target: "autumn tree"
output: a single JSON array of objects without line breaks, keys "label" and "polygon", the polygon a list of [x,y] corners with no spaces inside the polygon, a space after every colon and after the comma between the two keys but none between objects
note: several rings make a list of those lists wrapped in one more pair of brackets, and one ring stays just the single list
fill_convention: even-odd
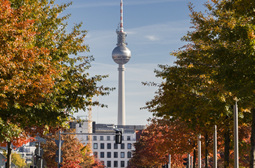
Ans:
[{"label": "autumn tree", "polygon": [[[250,1],[227,1],[212,1],[212,3],[206,3],[207,10],[204,14],[200,12],[195,12],[191,7],[191,19],[195,30],[187,34],[183,39],[184,40],[190,43],[190,50],[187,52],[185,51],[180,54],[176,54],[179,59],[179,63],[183,62],[184,63],[193,65],[195,70],[200,70],[203,74],[208,75],[210,79],[222,86],[224,90],[232,95],[229,100],[230,104],[234,104],[234,99],[239,99],[238,104],[241,110],[241,116],[246,115],[244,122],[251,123],[251,118],[250,114],[243,114],[246,110],[243,109],[253,109],[254,105],[254,98],[253,94],[254,86],[254,61],[253,57],[254,53],[254,19],[252,15],[254,7],[254,3]],[[251,163],[250,167],[254,167],[254,156],[251,155]],[[251,147],[253,152],[254,150],[255,142]],[[252,138],[255,133],[252,132]]]},{"label": "autumn tree", "polygon": [[[9,142],[13,138],[17,138],[23,129],[19,127],[19,123],[14,122],[18,116],[16,114],[22,106],[30,107],[38,103],[40,99],[44,97],[44,95],[52,92],[54,82],[54,78],[58,77],[59,70],[55,67],[55,63],[53,61],[51,65],[50,61],[49,50],[42,47],[40,48],[33,45],[33,43],[36,32],[32,31],[34,22],[35,21],[24,17],[23,16],[24,11],[31,12],[28,7],[21,7],[17,9],[11,9],[11,3],[7,0],[1,0],[0,5],[0,25],[0,41],[1,47],[0,51],[1,61],[1,73],[0,77],[1,81],[1,90],[0,97],[1,101],[0,106],[1,122],[0,126],[2,127],[0,138],[2,142],[5,141]],[[8,149],[8,164],[10,164],[10,154]],[[19,120],[23,119],[22,116]],[[12,131],[8,131],[9,128]]]},{"label": "autumn tree", "polygon": [[[21,159],[21,155],[17,153],[12,153],[12,163],[20,168],[24,168],[28,166],[27,165],[25,162],[26,160],[22,158]],[[6,156],[7,156],[7,152],[5,151],[3,151],[3,155]]]},{"label": "autumn tree", "polygon": [[[185,122],[177,120],[171,121],[166,119],[154,118],[150,120],[150,122],[146,129],[142,131],[141,137],[138,142],[134,143],[135,149],[133,152],[133,156],[130,161],[132,163],[127,167],[132,168],[144,168],[153,166],[154,167],[160,167],[168,162],[168,154],[171,154],[171,158],[172,162],[170,166],[178,168],[183,166],[183,159],[186,158],[188,153],[193,157],[193,167],[196,167],[197,158],[196,156],[197,154],[195,150],[197,145],[196,131],[189,128]],[[249,162],[249,152],[248,150],[250,142],[250,135],[246,132],[250,132],[250,126],[241,126],[240,129],[240,135],[239,137],[241,142],[239,146],[240,148],[240,166],[248,167]],[[219,128],[218,133],[218,167],[224,167],[224,129]],[[213,153],[213,143],[206,143],[206,141],[212,141],[213,137],[212,133],[206,138],[205,136],[201,136],[202,145],[202,149],[208,149],[208,162],[207,166],[212,167]],[[234,151],[231,147],[229,157],[230,161],[229,165],[233,166]],[[206,153],[202,153],[202,157],[206,157]],[[202,167],[207,165],[204,161]],[[234,142],[232,140],[231,144]]]},{"label": "autumn tree", "polygon": [[21,168],[24,168],[27,164],[25,162],[26,160],[25,159],[21,158],[20,154],[14,153],[12,155],[12,162],[17,166]]},{"label": "autumn tree", "polygon": [[168,155],[170,154],[173,161],[172,166],[179,167],[183,164],[183,159],[187,153],[192,153],[196,142],[193,131],[188,128],[184,122],[177,121],[172,121],[161,119],[150,119],[150,123],[146,129],[142,133],[141,137],[137,143],[135,143],[135,151],[133,152],[133,156],[130,162],[131,162],[133,166],[144,167],[159,167],[164,164],[168,162]]},{"label": "autumn tree", "polygon": [[[228,125],[224,125],[231,119],[225,117],[232,113],[231,109],[227,108],[228,106],[227,98],[231,96],[226,92],[222,89],[222,87],[213,81],[205,74],[198,74],[199,71],[195,69],[193,65],[188,65],[181,62],[178,66],[174,66],[160,65],[161,70],[156,71],[156,76],[161,77],[164,81],[160,84],[155,85],[159,87],[156,95],[152,101],[146,103],[145,109],[149,109],[150,112],[153,112],[153,115],[157,117],[161,117],[172,121],[179,120],[186,123],[189,128],[196,132],[195,138],[198,134],[202,134],[205,138],[205,149],[206,147],[205,153],[206,163],[208,163],[208,147],[212,144],[212,140],[208,139],[211,137],[213,130],[213,126],[217,125],[221,128],[228,128]],[[177,60],[177,64],[180,62]]]},{"label": "autumn tree", "polygon": [[[75,134],[67,134],[65,135],[61,135],[61,138],[64,142],[62,148],[61,146],[61,150],[63,153],[62,158],[63,156],[63,161],[61,164],[64,166],[62,167],[66,168],[91,167],[96,167],[100,168],[101,166],[94,158],[94,157],[90,155],[92,153],[87,145],[85,146],[79,142],[80,141],[76,138]],[[56,146],[55,140],[59,140],[59,134],[55,133],[57,134],[49,134],[42,137],[46,139],[46,143],[41,145],[44,151],[43,157],[46,161],[47,167],[55,167],[57,166],[56,157],[56,152],[58,149],[57,144]],[[69,133],[74,133],[74,131],[66,131]]]},{"label": "autumn tree", "polygon": [[[21,132],[30,127],[40,127],[47,132],[50,127],[61,127],[67,120],[68,115],[81,109],[86,109],[86,106],[98,104],[98,102],[90,102],[89,99],[95,95],[106,95],[111,88],[101,86],[97,86],[97,82],[106,77],[98,75],[90,77],[86,70],[90,67],[90,62],[93,61],[93,57],[77,56],[78,54],[88,51],[88,46],[83,44],[87,32],[80,30],[81,24],[76,24],[71,32],[67,34],[65,21],[70,16],[57,17],[64,9],[71,4],[54,5],[54,1],[42,0],[1,0],[0,35],[1,77],[0,110],[1,126],[12,125],[11,127],[1,129],[0,141],[10,143],[11,140],[17,138]],[[12,128],[12,132],[2,132]]]},{"label": "autumn tree", "polygon": [[204,13],[194,11],[192,5],[190,5],[191,17],[191,21],[193,30],[189,32],[181,39],[189,44],[172,53],[177,59],[175,67],[161,66],[162,71],[156,71],[157,75],[165,80],[159,88],[158,94],[153,101],[149,102],[147,107],[158,116],[165,117],[175,117],[179,115],[188,123],[192,123],[197,126],[204,126],[216,124],[225,123],[226,133],[228,127],[231,127],[231,122],[226,122],[225,118],[231,118],[232,114],[232,106],[238,97],[240,110],[239,116],[242,123],[251,123],[251,115],[246,112],[253,108],[254,104],[254,98],[253,94],[254,86],[254,61],[253,57],[254,53],[254,3],[250,1],[230,1],[226,0],[221,1],[213,0],[204,4],[207,9]]}]

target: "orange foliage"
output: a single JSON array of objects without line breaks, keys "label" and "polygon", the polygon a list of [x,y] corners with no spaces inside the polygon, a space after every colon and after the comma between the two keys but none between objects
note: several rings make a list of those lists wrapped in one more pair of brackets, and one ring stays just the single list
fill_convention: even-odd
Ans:
[{"label": "orange foliage", "polygon": [[136,150],[134,152],[131,161],[132,164],[138,166],[159,166],[168,162],[168,155],[170,154],[173,161],[173,165],[177,167],[182,166],[183,160],[185,153],[192,151],[193,147],[194,146],[190,144],[194,142],[194,136],[193,132],[186,127],[185,123],[178,121],[170,122],[166,120],[160,120],[152,119],[150,125],[143,131],[140,139],[135,145]]},{"label": "orange foliage", "polygon": [[25,17],[27,13],[32,13],[28,5],[21,6],[20,8],[16,9],[11,8],[11,4],[9,0],[0,0],[0,65],[1,63],[0,72],[0,108],[6,109],[9,106],[18,105],[32,106],[42,101],[45,94],[52,92],[54,83],[54,79],[59,74],[54,62],[51,59],[48,49],[35,47],[33,43],[34,43],[36,32],[32,31],[33,29],[34,20],[30,20]]},{"label": "orange foliage", "polygon": [[[135,150],[133,153],[133,157],[131,160],[131,164],[128,168],[151,167],[149,166],[158,167],[168,163],[168,155],[171,154],[171,159],[172,161],[171,166],[175,168],[183,167],[183,159],[187,157],[187,153],[190,153],[193,157],[193,151],[197,149],[197,136],[195,131],[188,129],[185,123],[178,120],[172,121],[161,119],[152,119],[150,125],[142,132],[141,137],[137,143],[135,143]],[[251,128],[248,126],[240,126],[239,129],[239,157],[240,166],[249,167],[250,137]],[[218,128],[218,135],[217,139],[218,143],[218,166],[222,166],[224,163],[224,132],[225,132],[223,128]],[[207,149],[209,153],[208,159],[209,167],[213,167],[213,130],[210,131],[206,130],[202,134],[208,134],[208,143]],[[202,153],[202,165],[204,165],[205,151],[206,145],[205,140],[205,136],[201,135]],[[234,154],[233,149],[233,141],[230,144],[230,167],[233,163]],[[231,130],[229,134],[233,135]]]},{"label": "orange foliage", "polygon": [[[14,150],[16,148],[18,148],[24,145],[24,144],[28,144],[27,143],[36,141],[35,137],[22,136],[22,137],[15,138],[11,140]],[[2,147],[6,147],[7,146],[7,142],[0,142],[0,146]]]},{"label": "orange foliage", "polygon": [[[87,167],[102,168],[102,166],[98,160],[94,160],[93,156],[91,156],[83,150],[86,148],[83,144],[81,144],[74,134],[69,134],[65,135],[61,135],[61,139],[64,140],[63,147],[62,145],[61,150],[63,153],[63,163],[62,161],[63,168],[72,168]],[[50,135],[44,136],[42,137],[46,139],[46,144],[42,144],[42,147],[44,151],[43,157],[46,161],[47,165],[47,167],[51,168],[55,168],[57,166],[57,162],[55,161],[56,157],[56,152],[58,149],[57,144],[56,146],[55,140],[59,140],[59,135],[57,134],[52,134]],[[69,132],[74,132],[72,131],[66,131]]]}]

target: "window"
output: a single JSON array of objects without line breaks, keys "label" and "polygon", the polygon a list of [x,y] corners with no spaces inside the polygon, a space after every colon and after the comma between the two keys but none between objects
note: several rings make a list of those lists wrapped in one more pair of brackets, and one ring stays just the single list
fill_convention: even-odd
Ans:
[{"label": "window", "polygon": [[121,145],[121,149],[125,149],[125,144],[123,142]]},{"label": "window", "polygon": [[131,143],[128,143],[127,145],[127,149],[131,149],[132,147]]},{"label": "window", "polygon": [[82,131],[79,132],[82,133]]},{"label": "window", "polygon": [[97,136],[93,136],[93,140],[96,141],[97,140]]},{"label": "window", "polygon": [[114,158],[118,158],[118,152],[114,152]]},{"label": "window", "polygon": [[81,127],[81,123],[79,123],[79,127]]},{"label": "window", "polygon": [[100,158],[104,158],[104,152],[100,152]]},{"label": "window", "polygon": [[121,152],[121,158],[124,158],[125,157],[125,153],[123,152]]},{"label": "window", "polygon": [[118,149],[118,144],[114,143],[114,149]]},{"label": "window", "polygon": [[124,136],[122,136],[122,141],[124,141]]},{"label": "window", "polygon": [[111,161],[107,161],[107,167],[111,167]]},{"label": "window", "polygon": [[107,152],[107,158],[111,158],[111,152]]},{"label": "window", "polygon": [[103,136],[100,136],[100,139],[101,141],[105,139],[104,138]]},{"label": "window", "polygon": [[125,162],[123,161],[121,161],[121,167],[125,167]]},{"label": "window", "polygon": [[86,136],[86,140],[89,140],[89,136]]},{"label": "window", "polygon": [[107,143],[107,149],[111,149],[111,143]]},{"label": "window", "polygon": [[101,143],[100,145],[100,149],[104,149],[104,143]]},{"label": "window", "polygon": [[118,161],[114,161],[114,167],[118,167]]},{"label": "window", "polygon": [[127,140],[130,141],[131,139],[131,137],[129,136],[127,136]]},{"label": "window", "polygon": [[96,152],[93,153],[93,154],[96,159],[98,157],[98,153]]},{"label": "window", "polygon": [[104,161],[101,161],[101,164],[104,165]]},{"label": "window", "polygon": [[94,143],[94,149],[98,149],[98,144],[96,143]]},{"label": "window", "polygon": [[107,136],[107,140],[109,141],[110,140],[110,136]]},{"label": "window", "polygon": [[131,152],[127,152],[127,157],[130,158],[131,158]]}]

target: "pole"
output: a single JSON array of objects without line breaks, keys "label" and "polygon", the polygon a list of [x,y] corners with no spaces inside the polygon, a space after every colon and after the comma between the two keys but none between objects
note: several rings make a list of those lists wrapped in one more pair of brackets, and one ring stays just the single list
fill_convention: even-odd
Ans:
[{"label": "pole", "polygon": [[[42,168],[41,161],[40,155],[41,157],[40,148],[40,142],[38,142],[38,154],[40,162],[39,160],[40,165],[39,163],[40,167],[38,168]],[[38,166],[38,163],[37,164]]]},{"label": "pole", "polygon": [[169,159],[168,168],[171,168],[171,154],[169,154]]},{"label": "pole", "polygon": [[214,132],[213,141],[214,145],[213,152],[213,168],[217,168],[217,125],[215,125],[214,128]]},{"label": "pole", "polygon": [[32,152],[32,162],[33,168],[35,164],[34,163],[34,152]]},{"label": "pole", "polygon": [[201,168],[201,134],[199,134],[198,137],[198,168]]},{"label": "pole", "polygon": [[193,168],[193,157],[191,155],[190,160],[190,168]]},{"label": "pole", "polygon": [[6,143],[8,144],[7,157],[7,168],[11,168],[11,157],[12,149],[11,142]]},{"label": "pole", "polygon": [[59,152],[58,163],[58,168],[60,168],[61,158],[61,131],[59,131],[59,149],[58,154]]},{"label": "pole", "polygon": [[190,168],[190,154],[188,152],[188,156],[186,157],[188,157],[188,161],[187,168]]},{"label": "pole", "polygon": [[[40,168],[43,168],[43,162],[42,153],[40,153],[40,157],[41,155],[40,160]],[[39,143],[39,152],[40,150],[40,141]]]},{"label": "pole", "polygon": [[238,141],[238,112],[237,99],[234,106],[234,168],[239,168],[239,156]]}]

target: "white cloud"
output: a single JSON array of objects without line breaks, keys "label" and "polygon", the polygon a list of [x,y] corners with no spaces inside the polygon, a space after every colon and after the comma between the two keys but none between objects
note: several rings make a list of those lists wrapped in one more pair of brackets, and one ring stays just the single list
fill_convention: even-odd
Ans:
[{"label": "white cloud", "polygon": [[144,36],[151,41],[157,41],[161,40],[157,37],[152,35],[146,35],[148,36]]}]

